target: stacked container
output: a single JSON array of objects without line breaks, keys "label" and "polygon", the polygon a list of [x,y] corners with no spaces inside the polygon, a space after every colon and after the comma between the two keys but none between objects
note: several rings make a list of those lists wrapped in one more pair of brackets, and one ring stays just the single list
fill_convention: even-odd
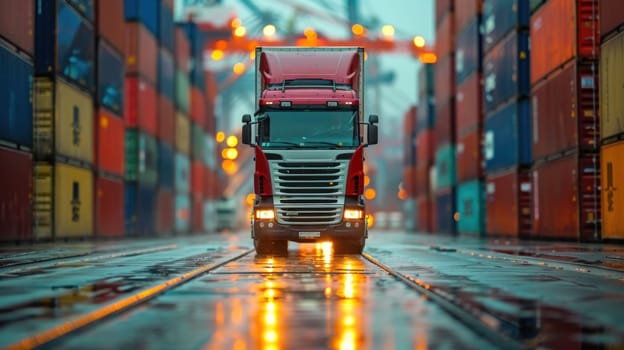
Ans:
[{"label": "stacked container", "polygon": [[0,241],[32,239],[32,182],[33,160],[32,150],[33,144],[33,135],[32,90],[34,66],[34,18],[34,0],[7,0],[0,3],[0,79],[4,82],[0,88],[0,164],[10,164],[11,170],[0,172],[0,228]]},{"label": "stacked container", "polygon": [[101,1],[97,3],[96,19],[97,29],[97,46],[96,105],[94,109],[95,171],[95,235],[102,237],[122,236],[125,230],[124,223],[124,207],[125,139],[124,107],[124,77],[125,73],[124,58],[125,43],[124,0],[111,0],[105,2]]},{"label": "stacked container", "polygon": [[531,190],[529,169],[532,163],[531,146],[531,125],[529,99],[530,90],[529,21],[529,0],[512,0],[506,1],[484,0],[482,18],[484,59],[483,64],[483,102],[484,124],[483,157],[485,162],[486,230],[487,235],[527,236],[531,231]]},{"label": "stacked container", "polygon": [[[205,199],[203,207],[204,219],[204,230],[208,232],[214,232],[217,227],[217,214],[216,205],[217,201],[220,196],[221,187],[218,181],[218,175],[219,167],[217,163],[218,158],[216,140],[216,121],[214,113],[217,90],[216,81],[212,73],[207,72],[205,76],[206,88],[205,86],[206,108],[207,107],[205,129],[206,133],[204,163],[206,167],[204,175],[204,195]],[[239,147],[241,155],[245,152]],[[247,147],[247,151],[251,152],[251,148]]]},{"label": "stacked container", "polygon": [[96,59],[93,8],[89,2],[77,7],[62,0],[38,2],[35,18],[35,50],[34,117],[33,125],[35,165],[34,170],[34,231],[36,239],[85,237],[93,235],[94,178],[92,169],[94,162],[94,100],[96,68]]},{"label": "stacked container", "polygon": [[462,233],[479,234],[485,232],[485,204],[482,161],[483,118],[482,111],[482,38],[480,31],[481,25],[481,0],[455,0],[456,34],[457,39],[455,47],[456,55],[455,73],[457,86],[455,92],[456,158],[456,169],[457,187],[456,206],[458,214],[457,218],[457,232]]},{"label": "stacked container", "polygon": [[435,199],[435,210],[436,214],[435,231],[439,232],[456,233],[456,223],[455,219],[456,205],[455,140],[456,136],[455,115],[455,87],[456,83],[455,70],[455,22],[454,1],[436,1],[436,48],[437,62],[434,69],[435,85],[435,133],[436,143],[434,176],[437,180],[434,187]]},{"label": "stacked container", "polygon": [[433,232],[436,213],[433,206],[435,197],[431,182],[431,173],[434,169],[435,125],[434,69],[434,65],[430,64],[423,64],[418,71],[418,96],[419,101],[416,125],[416,164],[414,170],[415,175],[414,191],[416,211],[416,229],[420,231]]},{"label": "stacked container", "polygon": [[602,239],[624,239],[624,222],[621,215],[624,202],[624,193],[621,189],[624,185],[624,102],[622,98],[624,94],[624,34],[624,13],[621,9],[622,3],[618,0],[601,0],[600,5],[600,29],[601,35],[600,58],[600,118],[602,147],[601,153],[602,197]]},{"label": "stacked container", "polygon": [[413,232],[416,228],[416,222],[415,189],[415,185],[416,177],[415,172],[416,160],[416,119],[417,111],[416,106],[411,106],[404,115],[403,120],[403,177],[402,186],[405,196],[403,202],[403,214],[405,229]]},{"label": "stacked container", "polygon": [[600,240],[600,174],[599,170],[598,77],[599,40],[598,25],[598,0],[548,0],[535,9],[531,17],[531,46],[532,122],[533,126],[532,149],[535,162],[532,168],[533,197],[533,237],[590,240]]}]

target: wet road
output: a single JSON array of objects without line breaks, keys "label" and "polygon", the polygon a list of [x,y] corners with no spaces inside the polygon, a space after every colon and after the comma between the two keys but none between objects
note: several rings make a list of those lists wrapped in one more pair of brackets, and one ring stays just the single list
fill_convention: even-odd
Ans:
[{"label": "wet road", "polygon": [[[624,303],[624,248],[616,245],[591,245],[495,240],[387,232],[372,232],[363,255],[334,255],[328,246],[290,244],[288,257],[257,256],[251,249],[253,245],[245,233],[151,240],[16,247],[2,247],[0,253],[0,346],[39,344],[43,338],[53,340],[46,347],[69,349],[139,348],[160,349],[290,349],[408,349],[419,348],[454,349],[501,348],[501,344],[477,332],[464,320],[448,312],[449,306],[464,310],[489,329],[523,348],[552,348],[611,347],[624,345],[624,328],[619,311]],[[418,284],[429,294],[422,293],[381,269],[366,258],[372,258]],[[127,311],[114,313],[128,305],[135,305]],[[90,327],[82,327],[90,316]]]}]

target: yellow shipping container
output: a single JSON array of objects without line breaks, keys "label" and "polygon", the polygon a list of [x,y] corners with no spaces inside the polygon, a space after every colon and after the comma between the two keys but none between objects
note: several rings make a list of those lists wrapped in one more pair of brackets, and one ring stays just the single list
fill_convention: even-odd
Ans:
[{"label": "yellow shipping container", "polygon": [[624,63],[624,31],[618,35],[610,39],[601,45],[600,72],[600,85],[601,135],[603,139],[617,135],[624,132]]},{"label": "yellow shipping container", "polygon": [[53,238],[88,237],[93,235],[93,174],[89,170],[61,163],[54,165],[38,163],[35,167],[34,174],[35,208],[34,212],[35,218],[34,230],[36,239]]},{"label": "yellow shipping container", "polygon": [[616,143],[603,146],[601,153],[602,196],[602,238],[611,239],[624,239],[624,220],[622,220],[622,212],[624,209],[624,191],[620,190],[624,187],[624,140]]},{"label": "yellow shipping container", "polygon": [[191,135],[190,120],[182,113],[178,112],[176,115],[176,146],[178,151],[186,155],[190,155]]}]

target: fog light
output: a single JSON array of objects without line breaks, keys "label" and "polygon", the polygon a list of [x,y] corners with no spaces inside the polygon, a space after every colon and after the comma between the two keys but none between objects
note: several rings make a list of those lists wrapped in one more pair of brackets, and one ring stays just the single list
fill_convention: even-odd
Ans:
[{"label": "fog light", "polygon": [[268,227],[271,228],[273,228],[274,225],[271,221],[269,224],[268,222]]},{"label": "fog light", "polygon": [[256,219],[265,220],[273,220],[275,216],[274,210],[272,209],[257,209],[255,213],[255,217]]},{"label": "fog light", "polygon": [[347,228],[350,228],[351,227],[351,223],[349,222],[347,222],[346,225]]},{"label": "fog light", "polygon": [[362,219],[363,217],[363,211],[360,209],[345,209],[344,214],[344,219],[347,220],[355,220]]}]

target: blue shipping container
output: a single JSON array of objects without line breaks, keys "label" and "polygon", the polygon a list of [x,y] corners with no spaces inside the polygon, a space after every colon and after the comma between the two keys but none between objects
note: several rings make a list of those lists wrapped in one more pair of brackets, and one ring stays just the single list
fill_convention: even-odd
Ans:
[{"label": "blue shipping container", "polygon": [[59,73],[69,80],[91,91],[95,89],[95,38],[93,29],[91,24],[74,9],[63,1],[58,1],[58,7],[56,1],[39,1],[36,8],[35,57],[35,74],[40,75],[46,75],[50,76]]},{"label": "blue shipping container", "polygon": [[483,33],[484,49],[486,53],[512,30],[521,29],[528,29],[530,23],[529,4],[529,0],[484,0],[483,7]]},{"label": "blue shipping container", "polygon": [[174,59],[171,53],[166,50],[162,48],[159,50],[158,69],[158,89],[160,93],[168,97],[172,101],[176,99],[175,92],[175,64]]},{"label": "blue shipping container", "polygon": [[175,200],[175,229],[177,233],[188,233],[190,229],[191,208],[190,201],[190,196],[187,194],[177,194]]},{"label": "blue shipping container", "polygon": [[482,59],[482,37],[480,31],[480,17],[477,16],[466,26],[462,33],[459,34],[456,45],[456,84],[459,85],[469,76],[476,71],[480,72],[482,69],[481,65]]},{"label": "blue shipping container", "polygon": [[126,21],[138,21],[144,24],[147,29],[156,37],[158,37],[159,25],[159,3],[162,1],[148,0],[124,0],[124,9]]},{"label": "blue shipping container", "polygon": [[446,233],[455,233],[456,229],[455,212],[456,212],[455,205],[455,192],[453,187],[447,191],[436,196],[435,202],[437,222],[437,232]]},{"label": "blue shipping container", "polygon": [[156,193],[156,189],[141,186],[134,182],[126,182],[125,187],[125,224],[126,234],[132,236],[149,236],[154,235],[155,231]]},{"label": "blue shipping container", "polygon": [[189,157],[181,153],[176,153],[175,158],[175,188],[176,192],[185,194],[189,193],[190,189],[190,164]]},{"label": "blue shipping container", "polygon": [[116,52],[113,48],[101,39],[98,46],[98,101],[100,105],[105,107],[119,116],[123,116],[124,77],[125,71],[124,61],[123,57]]},{"label": "blue shipping container", "polygon": [[485,232],[485,198],[484,185],[483,181],[477,180],[472,181],[460,184],[457,189],[457,198],[456,207],[459,214],[457,225],[457,229],[459,233],[481,234]]},{"label": "blue shipping container", "polygon": [[66,0],[70,3],[84,16],[92,23],[93,23],[94,19],[94,4],[95,0]]},{"label": "blue shipping container", "polygon": [[436,190],[445,190],[453,186],[456,181],[456,164],[455,147],[451,144],[444,144],[437,149],[435,154],[436,178]]},{"label": "blue shipping container", "polygon": [[0,86],[0,140],[7,141],[32,148],[33,132],[33,116],[32,97],[33,75],[33,68],[32,64],[21,57],[16,55],[12,52],[0,46],[0,79],[3,83]]},{"label": "blue shipping container", "polygon": [[159,142],[159,154],[158,161],[159,159],[158,170],[158,179],[160,187],[163,188],[172,189],[174,185],[174,152],[173,147],[163,142]]},{"label": "blue shipping container", "polygon": [[485,126],[484,149],[484,157],[486,161],[486,172],[490,174],[499,170],[513,167],[530,165],[532,161],[532,126],[529,101],[525,100],[517,102],[511,102],[490,115],[486,116]]},{"label": "blue shipping container", "polygon": [[173,10],[169,8],[165,1],[160,1],[160,7],[159,20],[160,18],[158,39],[161,44],[161,46],[167,48],[171,52],[175,52],[175,28],[173,16]]},{"label": "blue shipping container", "polygon": [[529,34],[524,32],[518,33],[514,32],[495,47],[485,56],[484,63],[484,104],[486,112],[490,112],[502,104],[513,98],[516,99],[530,96],[530,67],[529,42]]}]

